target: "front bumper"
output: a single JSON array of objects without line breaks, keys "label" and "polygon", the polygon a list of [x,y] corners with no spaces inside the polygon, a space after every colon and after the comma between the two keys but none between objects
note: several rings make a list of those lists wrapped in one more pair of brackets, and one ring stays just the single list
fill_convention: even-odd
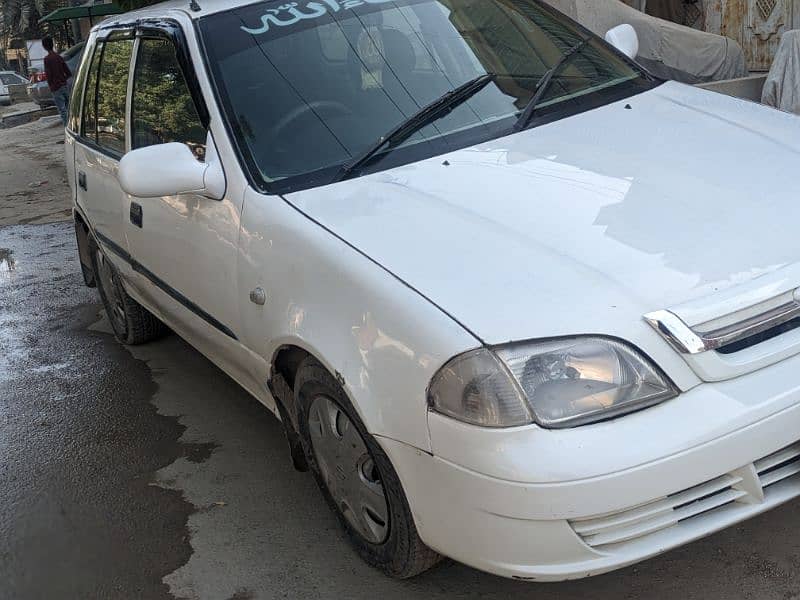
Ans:
[{"label": "front bumper", "polygon": [[[800,358],[796,357],[734,381],[703,385],[666,404],[604,424],[560,432],[532,429],[486,432],[431,414],[430,425],[434,456],[392,440],[380,439],[404,486],[422,540],[434,549],[461,562],[501,576],[540,581],[566,580],[599,574],[623,567],[695,540],[770,509],[800,495]],[[608,450],[604,455],[598,444],[605,437]],[[728,430],[720,434],[721,420],[728,420]]]}]

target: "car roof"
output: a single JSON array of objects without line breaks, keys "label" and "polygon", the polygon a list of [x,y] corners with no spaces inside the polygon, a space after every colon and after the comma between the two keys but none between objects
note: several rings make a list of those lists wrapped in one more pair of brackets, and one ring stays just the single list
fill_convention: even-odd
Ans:
[{"label": "car roof", "polygon": [[120,24],[127,24],[133,19],[139,19],[169,16],[170,13],[179,12],[184,14],[193,19],[198,19],[208,15],[256,3],[261,0],[195,0],[200,10],[191,10],[190,5],[190,0],[169,0],[140,9],[117,15],[104,20],[99,26],[103,28]]}]

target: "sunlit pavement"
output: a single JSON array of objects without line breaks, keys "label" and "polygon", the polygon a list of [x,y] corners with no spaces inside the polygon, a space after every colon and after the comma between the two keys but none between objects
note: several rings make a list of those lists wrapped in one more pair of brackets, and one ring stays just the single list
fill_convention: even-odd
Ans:
[{"label": "sunlit pavement", "polygon": [[64,224],[0,227],[0,599],[166,598],[241,599],[262,598],[512,598],[530,599],[708,598],[800,599],[800,503],[796,502],[730,530],[635,567],[593,579],[562,584],[535,585],[504,580],[446,561],[429,573],[408,582],[391,581],[359,562],[308,475],[292,471],[279,424],[270,413],[176,336],[128,350],[114,341],[99,314],[97,291],[84,288],[75,256],[72,225]]}]

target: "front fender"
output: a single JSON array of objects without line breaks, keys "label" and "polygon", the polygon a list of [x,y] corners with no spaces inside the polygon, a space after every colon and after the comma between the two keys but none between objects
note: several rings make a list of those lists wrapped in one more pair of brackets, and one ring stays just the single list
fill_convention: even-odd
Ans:
[{"label": "front fender", "polygon": [[397,440],[429,452],[426,390],[432,376],[452,356],[480,345],[479,341],[441,310],[403,282],[311,220],[278,196],[263,196],[249,189],[245,197],[239,253],[239,289],[264,288],[268,302],[260,307],[244,299],[241,304],[243,343],[259,352],[268,364],[279,348],[286,345],[298,346],[316,357],[339,380],[370,433]]}]

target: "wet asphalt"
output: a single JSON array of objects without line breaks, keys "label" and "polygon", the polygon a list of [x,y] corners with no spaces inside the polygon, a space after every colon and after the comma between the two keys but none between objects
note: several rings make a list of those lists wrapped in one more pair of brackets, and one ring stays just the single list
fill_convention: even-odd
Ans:
[{"label": "wet asphalt", "polygon": [[0,228],[0,515],[0,597],[9,599],[40,598],[171,598],[161,578],[183,564],[191,553],[186,525],[191,508],[178,492],[151,486],[152,473],[186,452],[178,441],[183,428],[173,419],[160,416],[149,400],[157,388],[146,365],[136,360],[109,335],[87,330],[98,318],[99,302],[95,291],[84,288],[76,261],[70,223]]},{"label": "wet asphalt", "polygon": [[800,502],[794,502],[738,526],[639,565],[593,579],[561,584],[528,584],[500,579],[448,561],[413,581],[392,582],[363,564],[353,553],[309,476],[291,469],[278,421],[238,386],[176,336],[130,349],[115,342],[102,316],[96,291],[83,287],[70,223],[0,227],[0,600],[55,599],[162,599],[378,598],[382,600],[463,598],[578,599],[709,599],[800,600]]}]

